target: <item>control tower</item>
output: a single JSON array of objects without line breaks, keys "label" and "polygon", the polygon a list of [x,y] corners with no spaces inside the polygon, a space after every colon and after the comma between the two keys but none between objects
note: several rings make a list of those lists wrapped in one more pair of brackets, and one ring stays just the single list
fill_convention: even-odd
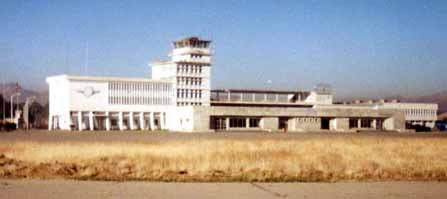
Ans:
[{"label": "control tower", "polygon": [[199,39],[198,37],[189,37],[173,42],[173,50],[169,55],[171,59],[170,61],[165,61],[152,63],[152,78],[157,79],[168,79],[172,81],[174,86],[176,103],[177,106],[210,106],[210,90],[211,60],[211,52],[210,45],[211,41]]}]

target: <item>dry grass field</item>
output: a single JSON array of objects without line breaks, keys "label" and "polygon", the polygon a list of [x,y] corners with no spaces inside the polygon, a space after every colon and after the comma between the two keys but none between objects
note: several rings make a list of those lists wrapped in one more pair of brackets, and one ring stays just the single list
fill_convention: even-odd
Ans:
[{"label": "dry grass field", "polygon": [[0,142],[0,178],[59,178],[105,180],[140,180],[163,181],[249,181],[277,182],[302,181],[367,181],[434,180],[443,181],[447,180],[447,138],[443,136],[424,136],[420,137],[400,136],[319,135],[314,137],[310,136],[300,139],[300,137],[279,137],[265,137],[261,139],[231,139],[227,138],[223,139],[210,137],[205,139],[178,139],[135,141],[118,140],[105,142],[97,141],[86,142],[77,140],[53,141],[35,141],[28,139]]}]

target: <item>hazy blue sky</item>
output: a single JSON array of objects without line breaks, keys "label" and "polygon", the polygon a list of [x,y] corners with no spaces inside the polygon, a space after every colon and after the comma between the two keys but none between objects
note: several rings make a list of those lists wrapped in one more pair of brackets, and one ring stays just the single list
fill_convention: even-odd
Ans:
[{"label": "hazy blue sky", "polygon": [[134,77],[151,77],[148,62],[167,58],[167,54],[171,48],[171,41],[187,36],[197,36],[213,40],[214,61],[212,72],[212,88],[260,88],[290,90],[308,90],[320,82],[331,83],[339,97],[352,96],[422,95],[447,89],[447,1],[404,0],[400,1],[361,0],[345,1],[326,0],[314,1],[165,1],[42,1],[2,0],[0,8],[0,68],[7,81],[18,81],[25,87],[46,89],[45,76],[61,74],[84,74],[85,52],[87,42],[89,47],[89,75],[129,76]]}]

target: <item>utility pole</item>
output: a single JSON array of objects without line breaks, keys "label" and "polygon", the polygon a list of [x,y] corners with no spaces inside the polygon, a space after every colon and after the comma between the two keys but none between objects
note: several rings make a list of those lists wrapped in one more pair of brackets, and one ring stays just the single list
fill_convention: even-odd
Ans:
[{"label": "utility pole", "polygon": [[13,116],[13,103],[14,95],[13,93],[10,97],[10,117],[12,120]]},{"label": "utility pole", "polygon": [[89,44],[88,42],[86,43],[85,56],[84,71],[84,75],[87,75],[88,74],[89,60]]},{"label": "utility pole", "polygon": [[6,109],[5,94],[5,79],[3,74],[2,76],[2,101],[3,107],[2,105],[3,118],[3,122],[5,122],[6,116],[5,112],[6,113],[5,107]]},{"label": "utility pole", "polygon": [[11,120],[14,119],[14,102],[13,104],[14,97],[17,97],[17,102],[18,100],[19,95],[20,97],[20,93],[18,92],[16,93],[15,93],[11,95],[11,102],[10,100],[11,108],[11,113],[10,118]]},{"label": "utility pole", "polygon": [[29,120],[29,109],[30,105],[34,102],[35,98],[35,96],[30,96],[32,97],[27,97],[25,103],[24,107],[23,108],[23,116],[25,124],[25,128],[28,130],[30,129]]}]

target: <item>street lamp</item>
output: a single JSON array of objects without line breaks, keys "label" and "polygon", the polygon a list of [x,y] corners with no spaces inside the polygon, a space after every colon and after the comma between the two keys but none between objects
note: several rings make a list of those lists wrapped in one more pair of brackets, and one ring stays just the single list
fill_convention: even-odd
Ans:
[{"label": "street lamp", "polygon": [[34,96],[30,96],[32,97],[27,97],[25,103],[25,104],[23,108],[23,115],[25,124],[25,128],[28,129],[29,129],[29,108],[30,106],[34,101],[36,97]]},{"label": "street lamp", "polygon": [[18,96],[17,97],[17,102],[18,100],[19,95],[20,97],[20,93],[15,93],[11,95],[11,99],[10,101],[11,107],[11,111],[10,118],[13,119],[14,117],[13,110],[14,112],[14,105],[13,101],[14,97]]}]

